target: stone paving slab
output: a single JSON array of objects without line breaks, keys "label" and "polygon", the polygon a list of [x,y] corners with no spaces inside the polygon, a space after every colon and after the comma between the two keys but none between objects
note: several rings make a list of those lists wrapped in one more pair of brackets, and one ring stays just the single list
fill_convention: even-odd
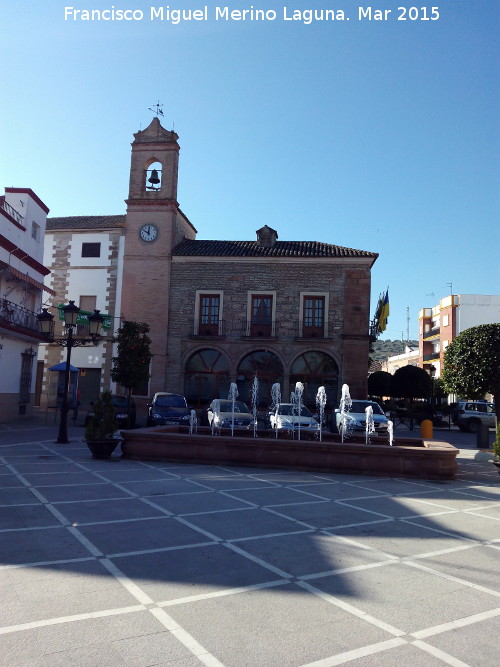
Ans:
[{"label": "stone paving slab", "polygon": [[458,480],[445,482],[180,464],[121,461],[118,451],[110,461],[92,461],[79,429],[70,425],[70,445],[54,445],[55,428],[0,427],[0,664],[4,667],[106,666],[203,665],[323,667],[346,664],[356,667],[434,667],[441,665],[488,667],[498,664],[497,636],[500,625],[500,477],[484,457],[472,449],[460,451]]}]

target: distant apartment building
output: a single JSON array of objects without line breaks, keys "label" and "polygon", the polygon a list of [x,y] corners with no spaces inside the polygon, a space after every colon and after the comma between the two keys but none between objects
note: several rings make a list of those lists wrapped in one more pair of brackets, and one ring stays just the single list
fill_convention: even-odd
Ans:
[{"label": "distant apartment building", "polygon": [[393,374],[401,367],[408,365],[419,366],[419,350],[410,346],[406,346],[404,352],[400,354],[388,357],[381,365],[381,370]]},{"label": "distant apartment building", "polygon": [[0,198],[0,422],[9,421],[19,415],[29,414],[33,411],[37,376],[35,360],[39,343],[42,339],[36,317],[44,298],[43,292],[53,296],[53,290],[43,284],[44,279],[51,271],[43,265],[43,244],[48,208],[31,189],[8,187]]},{"label": "distant apartment building", "polygon": [[454,338],[465,330],[478,325],[500,322],[500,295],[463,294],[445,296],[435,307],[421,309],[419,313],[419,344],[418,365],[426,370],[430,370],[432,365],[435,369],[435,377],[440,377],[443,365],[444,354],[447,347]]}]

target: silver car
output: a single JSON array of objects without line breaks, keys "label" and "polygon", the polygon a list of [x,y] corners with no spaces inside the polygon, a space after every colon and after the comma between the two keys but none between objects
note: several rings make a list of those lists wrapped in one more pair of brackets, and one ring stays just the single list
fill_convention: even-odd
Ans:
[{"label": "silver car", "polygon": [[[373,411],[373,417],[375,430],[376,434],[381,432],[386,433],[388,425],[388,420],[384,412],[378,403],[366,400],[359,400],[353,399],[351,408],[345,415],[347,431],[366,431],[366,408],[371,406]],[[340,431],[342,417],[340,409],[335,409],[335,417],[337,430]]]},{"label": "silver car", "polygon": [[[215,399],[210,405],[207,410],[208,425],[219,428],[250,429],[254,428],[254,418],[247,405],[241,401],[235,401],[233,411],[233,401],[225,399]],[[218,407],[215,401],[218,400]]]},{"label": "silver car", "polygon": [[300,428],[301,431],[312,433],[319,433],[319,423],[305,406],[301,406],[301,411],[299,415],[296,407],[290,403],[281,403],[274,412],[270,412],[269,417],[272,429],[294,431],[296,431]]}]

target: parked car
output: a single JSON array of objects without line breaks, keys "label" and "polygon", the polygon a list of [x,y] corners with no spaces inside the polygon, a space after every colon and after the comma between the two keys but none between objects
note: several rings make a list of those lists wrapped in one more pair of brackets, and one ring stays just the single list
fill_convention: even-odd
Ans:
[{"label": "parked car", "polygon": [[233,410],[233,401],[226,399],[214,399],[219,401],[219,412],[214,411],[214,402],[213,400],[207,410],[207,416],[209,427],[215,419],[214,426],[218,428],[231,428],[233,423],[233,414],[234,416],[234,429],[254,429],[254,417],[247,405],[241,401],[235,401]]},{"label": "parked car", "polygon": [[495,428],[495,408],[494,404],[483,401],[459,401],[456,407],[452,412],[452,420],[454,424],[458,426],[461,431],[466,432],[477,432],[480,425],[487,424],[488,428]]},{"label": "parked car", "polygon": [[[384,412],[378,403],[371,401],[353,399],[351,409],[346,413],[347,425],[349,431],[366,431],[366,408],[371,406],[373,411],[374,428],[376,433],[387,433],[388,419]],[[340,432],[341,416],[340,408],[337,408],[334,413],[335,417],[334,425],[336,430]]]},{"label": "parked car", "polygon": [[148,406],[147,427],[152,426],[172,424],[187,424],[190,418],[190,414],[185,397],[183,395],[164,392],[156,392]]},{"label": "parked car", "polygon": [[313,416],[306,406],[302,406],[299,416],[294,405],[290,403],[280,403],[276,410],[269,413],[271,428],[281,430],[298,430],[299,426],[301,431],[312,433],[319,432],[319,422]]},{"label": "parked car", "polygon": [[[113,394],[111,397],[115,412],[115,418],[119,427],[122,428],[127,428],[127,422],[128,396]],[[136,422],[136,406],[134,400],[131,398],[130,409],[130,427],[134,427]],[[94,415],[92,406],[88,412],[87,412],[84,423],[86,427]]]}]

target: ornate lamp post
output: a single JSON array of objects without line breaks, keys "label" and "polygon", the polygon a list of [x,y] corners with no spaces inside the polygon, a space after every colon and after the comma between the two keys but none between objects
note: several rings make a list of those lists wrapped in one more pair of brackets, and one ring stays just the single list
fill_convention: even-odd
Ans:
[{"label": "ornate lamp post", "polygon": [[71,299],[68,304],[62,308],[67,334],[65,338],[56,339],[53,337],[54,323],[54,316],[44,308],[41,313],[37,316],[41,332],[46,337],[48,341],[55,344],[67,348],[67,353],[61,411],[61,415],[58,435],[56,443],[61,444],[69,444],[67,432],[68,394],[70,380],[71,356],[71,351],[73,347],[85,346],[89,344],[97,345],[100,338],[100,330],[104,319],[99,310],[95,310],[93,314],[88,316],[89,330],[90,338],[74,338],[73,331],[77,324],[77,320],[80,310]]}]

